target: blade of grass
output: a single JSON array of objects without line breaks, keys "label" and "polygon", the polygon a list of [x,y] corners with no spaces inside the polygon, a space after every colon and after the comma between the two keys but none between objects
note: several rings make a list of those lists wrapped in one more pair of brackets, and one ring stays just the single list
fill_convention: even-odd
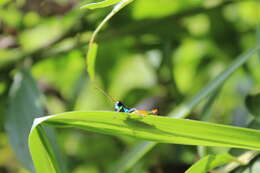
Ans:
[{"label": "blade of grass", "polygon": [[218,166],[220,166],[222,165],[233,161],[242,164],[236,158],[227,153],[223,153],[225,154],[211,155],[205,156],[205,157],[201,159],[190,167],[185,173],[205,173],[209,171],[210,171]]},{"label": "blade of grass", "polygon": [[93,43],[89,45],[89,49],[87,55],[86,64],[87,62],[87,71],[89,75],[91,80],[94,80],[95,76],[95,63],[96,57],[98,46],[96,43]]},{"label": "blade of grass", "polygon": [[102,8],[110,6],[115,4],[121,1],[122,0],[104,0],[104,1],[93,3],[83,5],[79,8],[83,9],[87,8],[85,9],[91,9]]},{"label": "blade of grass", "polygon": [[133,1],[134,0],[123,0],[121,1],[116,5],[115,6],[111,12],[105,17],[95,30],[92,35],[92,36],[90,40],[90,44],[94,43],[95,38],[96,36],[104,25],[118,12],[127,5]]},{"label": "blade of grass", "polygon": [[[108,1],[103,1],[99,3],[95,3],[92,5],[92,7],[100,8],[105,5],[107,5],[113,2],[115,3],[118,2],[118,3],[113,9],[98,26],[93,33],[90,40],[89,45],[89,51],[88,49],[86,64],[87,62],[87,72],[88,72],[91,79],[93,82],[95,75],[95,63],[98,46],[94,41],[96,36],[104,25],[118,12],[127,5],[133,1],[134,0],[123,0],[119,2],[118,0],[117,1],[113,0],[106,0]],[[92,4],[89,4],[88,8],[91,7],[91,5]],[[84,8],[82,7],[87,8],[86,6],[81,7]]]},{"label": "blade of grass", "polygon": [[[183,104],[181,104],[180,108],[177,110],[173,110],[170,114],[174,115],[170,117],[172,117],[185,118],[191,111],[200,101],[204,99],[210,94],[217,88],[224,84],[224,83],[235,71],[237,69],[247,61],[260,47],[260,45],[258,44],[243,54],[238,57],[227,69],[220,74],[212,81],[202,89],[199,93]],[[127,154],[133,157],[128,157],[128,161],[133,164],[130,166],[129,164],[125,165],[120,165],[121,166],[121,170],[128,170],[122,167],[128,166],[127,167],[128,169],[132,167],[138,160],[142,158],[140,155],[136,156],[130,153],[136,153],[138,146],[136,148],[136,146]],[[147,144],[145,142],[142,142],[142,145],[146,146],[147,145],[147,148],[143,148],[144,152],[141,150],[138,151],[143,154],[143,156],[153,148],[156,144],[151,143]],[[124,160],[126,156],[124,154],[120,160]],[[117,165],[114,167],[119,167],[119,165]],[[117,162],[121,164],[121,161]],[[116,172],[120,173],[120,171]]]},{"label": "blade of grass", "polygon": [[142,116],[135,114],[129,114],[114,112],[69,112],[46,117],[38,118],[35,120],[29,136],[29,146],[35,167],[37,173],[44,173],[49,168],[49,173],[56,172],[60,172],[55,156],[53,153],[52,148],[42,129],[42,125],[51,125],[57,127],[74,127],[105,134],[116,135],[125,135],[137,138],[138,139],[154,141],[165,143],[170,143],[192,145],[217,146],[249,149],[256,150],[260,150],[260,131],[256,130],[209,123],[184,119],[176,119],[158,116]]}]

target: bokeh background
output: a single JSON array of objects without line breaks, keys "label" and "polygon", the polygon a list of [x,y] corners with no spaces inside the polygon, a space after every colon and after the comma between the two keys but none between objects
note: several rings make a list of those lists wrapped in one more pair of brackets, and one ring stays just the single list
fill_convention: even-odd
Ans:
[{"label": "bokeh background", "polygon": [[[113,97],[122,101],[128,106],[146,109],[158,108],[161,115],[166,115],[178,105],[198,92],[212,79],[231,64],[238,55],[252,47],[256,44],[256,29],[260,19],[260,1],[253,0],[136,0],[114,17],[102,30],[96,39],[99,45],[96,66],[97,79],[95,83]],[[99,91],[95,89],[87,76],[85,66],[85,58],[88,42],[94,29],[110,11],[111,7],[95,10],[79,10],[80,5],[92,1],[68,0],[0,0],[0,173],[27,173],[14,148],[12,128],[20,135],[24,132],[19,130],[27,115],[35,113],[45,115],[75,110],[89,111],[94,110],[113,110],[113,103]],[[104,135],[72,129],[58,129],[56,137],[61,150],[67,158],[64,164],[70,173],[94,173],[105,172],[127,151],[140,141],[129,137]],[[207,113],[207,117],[201,117],[203,103],[197,106],[189,118],[201,120],[203,118],[214,123],[228,124],[245,127],[249,125],[250,116],[244,104],[246,95],[260,91],[260,66],[259,57],[255,55],[230,78],[221,89],[211,111]],[[143,158],[137,164],[130,172],[144,173],[148,172],[161,173],[174,172],[179,173],[183,172],[200,157],[195,146],[159,144]],[[40,108],[35,111],[32,100],[34,89],[40,99]],[[18,96],[12,98],[12,92],[19,84],[23,86]],[[228,150],[221,148],[210,148],[211,152],[216,153]],[[33,120],[28,120],[27,131]],[[17,116],[21,119],[7,118]]]}]

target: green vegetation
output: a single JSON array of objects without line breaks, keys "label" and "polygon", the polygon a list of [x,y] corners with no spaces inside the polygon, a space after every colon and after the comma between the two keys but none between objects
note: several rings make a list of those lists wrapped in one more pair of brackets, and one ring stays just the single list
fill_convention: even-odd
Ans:
[{"label": "green vegetation", "polygon": [[[7,173],[17,172],[22,173],[32,172],[43,173],[97,173],[101,172],[116,173],[174,172],[181,173],[231,172],[236,173],[258,172],[260,151],[260,121],[259,117],[260,107],[260,24],[260,2],[255,0],[244,1],[218,0],[213,1],[125,0],[110,0],[86,2],[74,0],[34,0],[16,1],[4,0],[0,5],[0,172]],[[143,110],[159,109],[159,115],[141,115],[130,113],[114,112],[110,96],[122,101],[129,107],[133,107]]]}]

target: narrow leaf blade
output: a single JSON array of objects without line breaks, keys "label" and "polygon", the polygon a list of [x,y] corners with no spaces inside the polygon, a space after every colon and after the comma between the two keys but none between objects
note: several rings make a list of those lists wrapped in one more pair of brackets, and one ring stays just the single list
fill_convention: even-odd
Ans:
[{"label": "narrow leaf blade", "polygon": [[102,8],[110,6],[115,4],[121,1],[122,0],[104,0],[104,1],[93,3],[87,4],[80,7],[82,9],[91,9]]},{"label": "narrow leaf blade", "polygon": [[224,147],[232,147],[256,150],[260,150],[260,131],[256,130],[236,127],[216,124],[184,119],[176,119],[158,116],[142,116],[135,114],[130,114],[115,112],[69,112],[46,117],[38,118],[35,120],[29,136],[29,145],[31,153],[37,172],[43,173],[41,170],[49,169],[60,173],[59,166],[56,161],[55,154],[53,154],[52,147],[48,141],[44,136],[44,132],[41,130],[43,125],[49,125],[57,127],[73,127],[95,132],[113,135],[124,135],[134,137],[138,139],[145,140],[155,141],[163,143],[170,143],[192,145],[219,146]]},{"label": "narrow leaf blade", "polygon": [[[52,152],[48,152],[50,151],[52,147],[50,147],[48,140],[46,137],[46,135],[43,129],[39,126],[38,129],[35,130],[30,133],[29,138],[30,139],[28,143],[29,143],[30,150],[33,160],[35,168],[37,173],[47,173],[45,172],[52,173],[61,173],[59,166],[56,161],[53,160],[56,159]],[[36,157],[33,156],[37,155],[36,156]]]},{"label": "narrow leaf blade", "polygon": [[218,166],[220,166],[227,163],[234,161],[238,162],[238,160],[234,157],[227,153],[223,153],[225,154],[211,155],[206,156],[191,166],[185,173],[205,173],[209,171],[210,171]]},{"label": "narrow leaf blade", "polygon": [[87,65],[87,71],[89,75],[91,80],[94,80],[95,76],[95,65],[96,57],[98,46],[96,43],[93,43],[89,45],[89,49],[87,55],[87,61],[86,59]]}]

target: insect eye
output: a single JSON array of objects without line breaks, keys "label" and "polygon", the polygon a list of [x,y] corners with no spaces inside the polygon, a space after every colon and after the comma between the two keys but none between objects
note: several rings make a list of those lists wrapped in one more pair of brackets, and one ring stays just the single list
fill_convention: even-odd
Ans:
[{"label": "insect eye", "polygon": [[124,112],[124,104],[122,102],[118,101],[119,102],[116,102],[115,106],[115,110],[118,112]]},{"label": "insect eye", "polygon": [[120,103],[121,102],[117,102],[115,105],[115,109],[116,111],[120,111],[120,110],[122,106]]},{"label": "insect eye", "polygon": [[123,106],[123,103],[119,101],[117,103],[118,108],[119,107]]}]

